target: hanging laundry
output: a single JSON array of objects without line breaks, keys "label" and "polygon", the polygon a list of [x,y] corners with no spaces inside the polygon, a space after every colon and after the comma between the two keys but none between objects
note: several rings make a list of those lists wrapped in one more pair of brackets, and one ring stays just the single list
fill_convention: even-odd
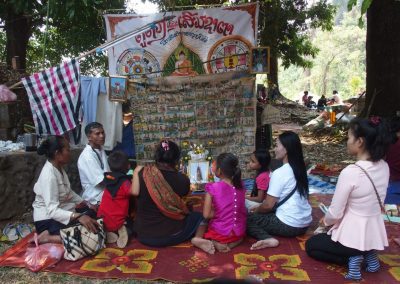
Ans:
[{"label": "hanging laundry", "polygon": [[98,78],[94,77],[80,76],[80,80],[81,100],[83,112],[83,121],[86,125],[89,123],[96,121],[97,105],[97,101],[99,93],[106,93],[105,78],[101,77]]},{"label": "hanging laundry", "polygon": [[[122,134],[123,130],[122,127],[123,121],[122,108],[122,104],[118,102],[110,101],[108,96],[109,90],[109,86],[108,82],[109,78],[106,78],[106,93],[100,92],[97,98],[97,102],[96,121],[102,124],[104,128],[106,138],[105,141],[104,148],[106,151],[110,151],[114,148],[117,143],[122,141]],[[86,135],[82,135],[81,140],[81,144],[83,145],[87,144],[87,139]],[[86,124],[84,122],[81,127],[84,128]]]},{"label": "hanging laundry", "polygon": [[79,111],[80,107],[79,86],[79,62],[73,58],[70,62],[65,62],[60,65],[32,75],[21,80],[27,92],[36,129],[37,134],[50,134],[61,135],[67,131],[75,128],[79,123]]}]

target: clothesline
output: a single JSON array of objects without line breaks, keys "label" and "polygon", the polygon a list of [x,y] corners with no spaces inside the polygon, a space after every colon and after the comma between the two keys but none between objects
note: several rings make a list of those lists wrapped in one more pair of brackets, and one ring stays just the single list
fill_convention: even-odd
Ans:
[{"label": "clothesline", "polygon": [[[249,54],[249,52],[246,52],[242,53],[232,54],[228,56],[219,57],[209,60],[196,64],[192,65],[196,67],[199,66],[218,60],[232,57],[236,56],[247,55]],[[141,73],[137,74],[138,76],[140,75],[144,76],[145,75],[161,73],[167,71],[173,71],[181,69],[185,69],[188,67],[177,67],[179,68],[164,69],[157,71],[149,72],[145,73]],[[9,87],[10,90],[15,88],[22,84],[22,81],[19,82]],[[75,59],[78,60],[84,57],[85,56],[81,56],[77,58]],[[127,77],[131,76],[133,75],[127,75]]]},{"label": "clothesline", "polygon": [[[163,21],[168,21],[176,17],[177,16],[166,16],[159,20],[154,21],[139,28],[135,30],[126,33],[116,38],[115,39],[105,43],[87,52],[76,58],[76,60],[82,59],[83,58],[95,52],[100,53],[105,50],[119,43],[129,39],[134,36],[143,31],[149,28],[154,29],[156,28],[156,24]],[[22,81],[19,81],[8,88],[11,89],[17,87],[22,84]]]}]

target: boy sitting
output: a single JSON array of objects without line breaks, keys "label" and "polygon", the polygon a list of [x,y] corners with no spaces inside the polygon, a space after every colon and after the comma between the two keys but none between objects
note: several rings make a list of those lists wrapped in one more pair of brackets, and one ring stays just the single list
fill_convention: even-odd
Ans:
[{"label": "boy sitting", "polygon": [[130,167],[129,161],[127,155],[121,151],[115,151],[108,156],[108,161],[111,171],[104,173],[105,190],[98,210],[97,216],[103,218],[105,229],[107,233],[107,243],[117,243],[118,248],[124,248],[128,242],[128,236],[132,234],[133,223],[129,216],[129,201],[131,194],[131,182],[132,176],[126,174]]}]

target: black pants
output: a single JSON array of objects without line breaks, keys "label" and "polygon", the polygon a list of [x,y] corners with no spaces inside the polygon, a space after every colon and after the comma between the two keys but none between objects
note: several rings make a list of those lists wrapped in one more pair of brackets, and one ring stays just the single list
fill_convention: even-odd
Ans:
[{"label": "black pants", "polygon": [[[37,233],[39,234],[43,232],[44,231],[48,230],[50,235],[60,235],[60,230],[65,228],[70,225],[76,224],[79,221],[75,220],[67,225],[65,225],[55,220],[51,219],[45,219],[47,220],[43,220],[34,222],[35,228]],[[96,212],[88,207],[82,207],[80,208],[76,208],[76,212],[79,213],[87,215],[92,218],[96,219]]]},{"label": "black pants", "polygon": [[162,237],[158,238],[138,238],[139,241],[144,244],[149,246],[158,247],[174,246],[192,238],[196,232],[197,229],[201,223],[204,219],[200,212],[191,212],[185,219],[185,225],[183,230],[171,236]]},{"label": "black pants", "polygon": [[364,255],[369,251],[362,251],[355,249],[347,247],[338,242],[333,241],[330,236],[325,233],[321,233],[312,237],[306,241],[305,248],[308,255],[309,256],[317,260],[342,265],[347,265],[350,256]]},{"label": "black pants", "polygon": [[286,224],[281,221],[276,217],[275,213],[261,214],[256,213],[248,215],[247,222],[247,234],[259,240],[267,239],[272,238],[271,234],[272,235],[287,237],[293,237],[305,234],[308,227],[302,228],[293,227]]}]

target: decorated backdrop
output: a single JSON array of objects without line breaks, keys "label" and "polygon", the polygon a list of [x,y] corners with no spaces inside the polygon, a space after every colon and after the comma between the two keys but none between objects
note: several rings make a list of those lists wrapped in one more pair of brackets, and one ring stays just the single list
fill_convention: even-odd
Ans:
[{"label": "decorated backdrop", "polygon": [[176,16],[168,21],[164,20],[150,27],[139,34],[113,47],[108,50],[109,70],[109,75],[126,75],[132,77],[136,77],[144,74],[148,77],[173,76],[192,76],[204,74],[248,70],[249,57],[248,53],[256,42],[257,31],[258,7],[256,3],[245,5],[197,10],[179,11],[146,15],[123,14],[125,15],[109,14],[105,15],[107,39],[110,40],[168,16]]},{"label": "decorated backdrop", "polygon": [[255,147],[255,125],[256,121],[254,109],[255,103],[253,88],[254,84],[254,77],[243,72],[229,72],[215,75],[206,75],[191,77],[164,77],[148,79],[144,82],[131,82],[129,88],[134,119],[134,125],[137,159],[152,159],[155,145],[164,137],[169,137],[180,145],[185,141],[203,145],[209,148],[214,156],[222,152],[231,152],[239,156],[240,161],[244,163]]}]

